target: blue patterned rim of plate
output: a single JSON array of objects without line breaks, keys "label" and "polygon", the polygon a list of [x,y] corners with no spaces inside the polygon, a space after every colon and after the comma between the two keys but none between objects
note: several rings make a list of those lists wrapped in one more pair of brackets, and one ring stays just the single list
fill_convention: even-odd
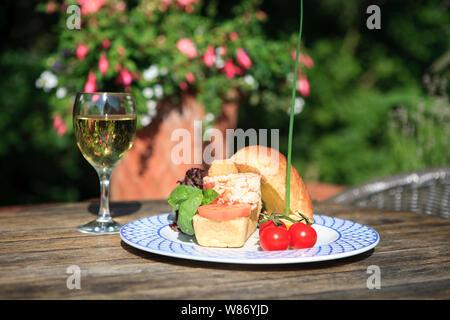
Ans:
[{"label": "blue patterned rim of plate", "polygon": [[161,214],[132,221],[121,228],[120,235],[123,241],[133,247],[149,252],[162,255],[193,260],[228,263],[249,264],[278,264],[311,262],[337,259],[356,255],[372,249],[379,243],[379,234],[371,228],[358,223],[343,219],[320,215],[314,215],[314,225],[318,238],[314,247],[306,249],[275,251],[265,251],[260,248],[259,243],[258,230],[253,234],[242,248],[212,248],[199,246],[196,242],[195,236],[188,236],[182,233],[173,231],[169,226],[174,217],[174,214]]}]

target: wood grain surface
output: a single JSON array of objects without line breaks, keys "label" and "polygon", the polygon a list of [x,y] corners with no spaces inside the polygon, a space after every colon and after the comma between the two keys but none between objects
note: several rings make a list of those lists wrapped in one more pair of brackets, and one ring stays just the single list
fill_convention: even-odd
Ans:
[{"label": "wood grain surface", "polygon": [[[97,203],[84,202],[79,203],[56,205],[0,213],[0,299],[339,299],[450,299],[450,220],[407,212],[389,212],[338,205],[316,204],[315,213],[342,218],[365,224],[375,229],[380,235],[380,242],[376,248],[366,253],[339,260],[302,264],[276,265],[244,265],[200,262],[167,257],[141,251],[133,248],[122,242],[119,235],[96,236],[78,233],[75,227],[95,218],[98,207]],[[113,215],[118,222],[125,223],[150,215],[169,212],[170,208],[165,201],[111,203]],[[69,290],[66,284],[68,278],[67,267],[77,265],[81,270],[81,288]],[[381,273],[381,289],[371,289],[367,288],[368,266],[379,266]]]}]

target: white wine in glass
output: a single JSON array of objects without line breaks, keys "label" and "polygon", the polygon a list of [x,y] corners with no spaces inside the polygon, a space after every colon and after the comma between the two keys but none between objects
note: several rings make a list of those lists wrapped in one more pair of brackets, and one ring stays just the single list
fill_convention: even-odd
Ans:
[{"label": "white wine in glass", "polygon": [[136,130],[136,115],[134,99],[130,94],[124,93],[78,93],[76,99],[73,114],[73,125],[78,147],[85,158],[95,169],[99,177],[101,190],[100,207],[97,219],[86,224],[78,227],[79,231],[85,233],[106,234],[119,232],[121,225],[112,219],[109,208],[109,182],[113,170],[131,147]]}]

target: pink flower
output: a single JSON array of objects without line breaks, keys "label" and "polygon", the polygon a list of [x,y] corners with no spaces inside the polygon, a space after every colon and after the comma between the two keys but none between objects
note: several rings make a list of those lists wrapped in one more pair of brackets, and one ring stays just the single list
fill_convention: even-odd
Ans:
[{"label": "pink flower", "polygon": [[267,19],[267,15],[264,11],[260,10],[256,13],[256,18],[261,21],[265,20]]},{"label": "pink flower", "polygon": [[240,68],[234,65],[232,59],[227,59],[225,63],[224,69],[223,69],[227,78],[230,79],[234,78],[235,75],[241,75],[243,74],[243,70]]},{"label": "pink flower", "polygon": [[297,82],[297,89],[303,97],[305,97],[309,96],[310,92],[310,86],[308,81],[306,77],[301,77]]},{"label": "pink flower", "polygon": [[53,127],[56,131],[58,134],[58,136],[62,136],[66,133],[67,129],[67,127],[64,121],[61,117],[61,116],[58,115],[53,118]]},{"label": "pink flower", "polygon": [[[308,55],[306,55],[299,53],[299,62],[306,66],[307,68],[311,68],[314,66],[314,62],[312,58]],[[296,56],[296,52],[294,49],[291,53],[291,56],[294,61],[295,61]]]},{"label": "pink flower", "polygon": [[81,7],[81,13],[87,15],[88,15],[92,14],[96,12],[103,6],[105,1],[103,0],[77,0],[78,3]]},{"label": "pink flower", "polygon": [[241,49],[237,49],[236,53],[237,61],[239,65],[246,69],[250,68],[252,66],[252,62],[245,50]]},{"label": "pink flower", "polygon": [[102,54],[98,64],[98,67],[101,73],[104,74],[108,71],[109,66],[109,62],[105,54]]},{"label": "pink flower", "polygon": [[232,31],[229,35],[230,40],[233,41],[238,39],[238,34],[234,31]]},{"label": "pink flower", "polygon": [[198,3],[200,1],[198,0],[177,0],[178,4],[183,7],[184,7],[185,12],[189,14],[193,12],[194,10],[194,3]]},{"label": "pink flower", "polygon": [[53,1],[49,1],[51,2],[48,2],[46,6],[46,10],[47,14],[51,14],[55,12],[56,6],[56,5]]},{"label": "pink flower", "polygon": [[183,6],[187,6],[198,2],[198,0],[177,0],[178,3]]},{"label": "pink flower", "polygon": [[225,47],[221,46],[220,45],[217,49],[217,54],[222,56],[225,55],[226,55],[227,51],[227,49]]},{"label": "pink flower", "polygon": [[116,10],[120,11],[124,11],[126,7],[126,3],[122,1],[118,3],[117,3],[115,7],[116,7]]},{"label": "pink flower", "polygon": [[58,115],[54,117],[53,123],[53,127],[56,131],[59,136],[61,136],[65,134],[67,130],[67,127],[63,120],[61,116]]},{"label": "pink flower", "polygon": [[67,130],[67,127],[65,123],[62,124],[62,125],[58,127],[57,132],[58,135],[61,136],[65,134]]},{"label": "pink flower", "polygon": [[212,46],[208,46],[206,51],[203,57],[203,61],[204,63],[207,67],[211,67],[214,64],[215,60],[215,56],[214,47]]},{"label": "pink flower", "polygon": [[179,86],[181,87],[179,88],[183,91],[187,91],[188,89],[188,84],[184,81],[182,81]]},{"label": "pink flower", "polygon": [[195,82],[195,77],[193,73],[191,72],[190,72],[186,74],[186,80],[189,81],[187,82],[191,84]]},{"label": "pink flower", "polygon": [[129,86],[132,82],[133,81],[133,77],[131,73],[125,68],[122,68],[119,75],[119,79],[120,83],[121,83],[125,86]]},{"label": "pink flower", "polygon": [[63,125],[63,121],[61,117],[61,116],[58,115],[54,117],[53,122],[53,126],[56,130],[62,123]]},{"label": "pink flower", "polygon": [[97,94],[96,94],[94,95],[93,95],[91,100],[94,104],[95,103],[100,99],[101,95]]},{"label": "pink flower", "polygon": [[76,50],[76,55],[78,59],[78,60],[82,61],[88,53],[89,51],[87,47],[84,43],[80,43],[77,47]]},{"label": "pink flower", "polygon": [[300,58],[299,58],[301,63],[303,64],[308,68],[312,68],[314,66],[314,62],[312,58],[308,55],[304,55],[300,54]]},{"label": "pink flower", "polygon": [[123,47],[121,46],[117,48],[117,53],[121,55],[124,55],[126,53],[126,49]]},{"label": "pink flower", "polygon": [[96,84],[96,77],[94,72],[90,72],[88,76],[87,82],[86,83],[84,87],[84,92],[89,93],[96,92],[97,89]]},{"label": "pink flower", "polygon": [[102,41],[102,46],[104,49],[108,49],[110,46],[110,40],[107,38]]},{"label": "pink flower", "polygon": [[187,38],[183,38],[179,40],[178,40],[176,45],[177,45],[178,50],[183,54],[187,56],[187,57],[191,59],[195,57],[196,57],[197,53],[196,49],[192,40]]},{"label": "pink flower", "polygon": [[170,5],[172,1],[173,0],[160,0],[159,10],[164,12],[164,11],[168,10],[167,9]]}]

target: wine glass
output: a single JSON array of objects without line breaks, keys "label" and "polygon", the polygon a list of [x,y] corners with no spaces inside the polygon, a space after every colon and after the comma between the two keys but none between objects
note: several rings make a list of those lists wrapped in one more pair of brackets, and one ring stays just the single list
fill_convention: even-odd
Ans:
[{"label": "wine glass", "polygon": [[110,177],[114,168],[120,161],[131,147],[136,130],[136,112],[134,99],[131,94],[123,93],[95,92],[97,93],[78,93],[74,104],[73,115],[73,125],[78,147],[86,160],[93,166],[99,176],[101,193],[100,200],[100,206],[97,219],[77,228],[79,232],[98,234],[118,233],[122,225],[111,218],[109,207],[109,187]]}]

